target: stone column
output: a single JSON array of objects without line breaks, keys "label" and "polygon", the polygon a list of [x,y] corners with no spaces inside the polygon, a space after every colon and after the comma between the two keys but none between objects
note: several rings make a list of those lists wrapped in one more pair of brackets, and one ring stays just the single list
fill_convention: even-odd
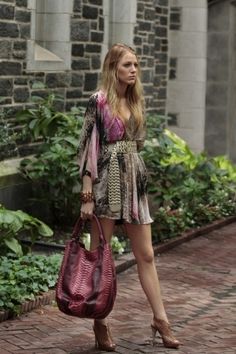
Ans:
[{"label": "stone column", "polygon": [[110,39],[112,43],[121,42],[133,46],[134,28],[136,23],[137,5],[137,0],[113,0],[112,13],[112,26],[111,30],[112,30]]},{"label": "stone column", "polygon": [[183,138],[190,146],[193,150],[199,152],[204,149],[205,104],[206,86],[207,41],[207,0],[170,0],[170,63],[170,67],[168,87],[167,112],[171,118],[170,123],[171,129]]}]

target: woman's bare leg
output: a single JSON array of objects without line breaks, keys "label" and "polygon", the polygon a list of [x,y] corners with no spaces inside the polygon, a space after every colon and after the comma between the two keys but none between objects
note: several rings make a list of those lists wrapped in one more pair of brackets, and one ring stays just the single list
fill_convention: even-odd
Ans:
[{"label": "woman's bare leg", "polygon": [[[113,220],[106,218],[99,218],[100,224],[101,224],[104,235],[107,242],[110,243],[114,228],[114,220]],[[93,218],[91,226],[91,242],[90,249],[93,250],[98,246],[99,242],[99,231],[95,220]]]},{"label": "woman's bare leg", "polygon": [[138,271],[140,282],[149,302],[153,312],[153,316],[158,319],[162,319],[168,321],[166,313],[164,307],[161,295],[160,285],[157,273],[155,264],[154,253],[152,245],[151,228],[150,224],[144,225],[125,224],[126,231],[129,238],[131,242],[131,246],[135,257],[136,258]]}]

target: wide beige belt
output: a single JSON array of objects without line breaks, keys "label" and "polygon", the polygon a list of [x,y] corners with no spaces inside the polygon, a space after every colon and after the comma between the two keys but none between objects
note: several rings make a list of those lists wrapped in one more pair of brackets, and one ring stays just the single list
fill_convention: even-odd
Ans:
[{"label": "wide beige belt", "polygon": [[120,175],[120,171],[118,159],[118,154],[122,153],[126,154],[127,153],[137,153],[137,145],[136,141],[128,141],[122,140],[117,142],[113,144],[109,144],[105,146],[105,151],[111,151],[111,156],[109,165],[108,170],[108,199],[110,210],[113,212],[117,212],[121,210],[121,190]]}]

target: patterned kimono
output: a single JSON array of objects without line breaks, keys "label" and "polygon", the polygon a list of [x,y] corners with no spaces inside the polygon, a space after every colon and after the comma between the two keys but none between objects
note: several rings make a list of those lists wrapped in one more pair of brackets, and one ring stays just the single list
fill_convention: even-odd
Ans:
[{"label": "patterned kimono", "polygon": [[[90,97],[86,111],[78,149],[78,160],[82,177],[86,170],[91,174],[95,199],[95,214],[99,217],[104,217],[116,220],[120,222],[138,224],[148,224],[154,221],[150,218],[147,196],[147,171],[143,160],[138,151],[143,145],[145,134],[145,127],[137,128],[134,120],[131,115],[126,126],[119,117],[113,117],[110,108],[102,91],[98,91]],[[119,202],[114,209],[109,201],[109,195],[108,180],[113,178],[113,187],[119,190]],[[114,154],[117,162],[118,180],[108,174],[111,173],[111,164]],[[124,153],[120,148],[115,151],[117,144],[122,145],[122,141],[126,145],[137,146],[136,152],[133,148]]]}]

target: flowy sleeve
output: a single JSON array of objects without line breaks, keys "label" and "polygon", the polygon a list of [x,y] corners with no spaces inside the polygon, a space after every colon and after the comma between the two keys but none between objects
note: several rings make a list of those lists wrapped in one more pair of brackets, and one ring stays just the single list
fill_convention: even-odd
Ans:
[{"label": "flowy sleeve", "polygon": [[85,114],[84,118],[84,122],[82,127],[78,149],[78,163],[80,168],[80,172],[81,178],[86,170],[91,174],[92,182],[98,177],[97,170],[97,164],[99,148],[99,135],[96,122],[97,110],[97,103],[96,96],[94,95],[90,97]]}]

